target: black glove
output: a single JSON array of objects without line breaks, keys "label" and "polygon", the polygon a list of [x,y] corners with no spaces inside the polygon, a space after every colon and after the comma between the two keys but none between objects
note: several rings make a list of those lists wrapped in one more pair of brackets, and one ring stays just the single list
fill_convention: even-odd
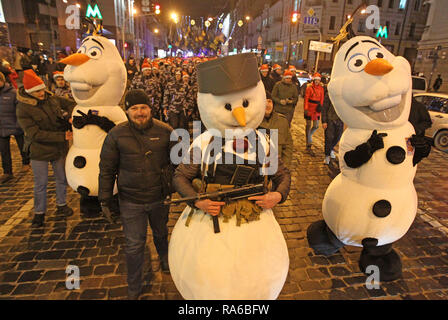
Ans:
[{"label": "black glove", "polygon": [[82,128],[86,125],[91,124],[99,126],[100,128],[106,132],[109,132],[115,125],[115,123],[110,120],[106,117],[95,115],[92,112],[92,110],[89,110],[87,114],[83,113],[82,111],[78,110],[77,112],[82,116],[74,116],[73,119],[73,126],[78,129]]},{"label": "black glove", "polygon": [[414,133],[410,139],[410,143],[415,149],[413,160],[413,166],[414,166],[418,163],[424,158],[429,156],[431,149],[431,140],[426,138],[427,137],[416,135]]},{"label": "black glove", "polygon": [[[89,116],[79,110],[76,111],[82,116],[73,116],[73,126],[78,129],[82,129],[84,126],[88,124]],[[92,114],[90,109],[88,113]]]},{"label": "black glove", "polygon": [[368,145],[370,146],[372,153],[380,149],[384,148],[384,146],[383,137],[387,136],[387,133],[377,133],[377,130],[374,130],[371,135],[367,142]]}]

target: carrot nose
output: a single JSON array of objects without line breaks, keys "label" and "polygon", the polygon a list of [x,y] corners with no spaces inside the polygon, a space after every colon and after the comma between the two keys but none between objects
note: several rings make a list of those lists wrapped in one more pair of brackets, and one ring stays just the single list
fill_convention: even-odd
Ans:
[{"label": "carrot nose", "polygon": [[393,68],[393,66],[385,59],[381,58],[377,58],[369,62],[366,66],[364,70],[367,74],[378,76],[382,76],[390,72]]},{"label": "carrot nose", "polygon": [[59,61],[61,63],[69,65],[77,66],[81,65],[86,62],[90,60],[90,59],[87,55],[80,53],[75,53]]},{"label": "carrot nose", "polygon": [[238,107],[234,109],[233,108],[232,114],[233,116],[237,121],[240,126],[245,127],[246,125],[245,111],[243,107]]}]

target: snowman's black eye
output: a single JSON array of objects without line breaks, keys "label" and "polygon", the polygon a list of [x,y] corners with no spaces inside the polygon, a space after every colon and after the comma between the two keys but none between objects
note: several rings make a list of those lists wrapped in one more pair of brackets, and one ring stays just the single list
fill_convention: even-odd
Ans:
[{"label": "snowman's black eye", "polygon": [[231,111],[232,109],[231,104],[227,103],[226,102],[225,107],[228,111]]},{"label": "snowman's black eye", "polygon": [[361,59],[357,59],[354,65],[358,67],[362,65],[363,61]]},{"label": "snowman's black eye", "polygon": [[243,102],[243,107],[246,108],[248,107],[249,103],[250,102],[246,99],[244,99]]},{"label": "snowman's black eye", "polygon": [[378,58],[382,58],[385,56],[380,52],[376,54],[376,57]]}]

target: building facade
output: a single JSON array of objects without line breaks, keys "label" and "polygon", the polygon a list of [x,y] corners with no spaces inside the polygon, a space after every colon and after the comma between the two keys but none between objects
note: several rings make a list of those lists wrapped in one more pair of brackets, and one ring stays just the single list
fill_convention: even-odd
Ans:
[{"label": "building facade", "polygon": [[427,3],[430,6],[427,23],[421,39],[418,44],[418,50],[415,68],[415,72],[422,72],[426,78],[431,89],[438,74],[441,74],[443,81],[442,86],[439,91],[447,93],[448,91],[448,61],[447,57],[448,53],[448,21],[446,17],[448,16],[448,5],[447,1],[441,0],[432,0]]},{"label": "building facade", "polygon": [[[387,39],[384,34],[376,38],[396,55],[401,55],[408,59],[413,67],[417,59],[417,47],[424,30],[428,13],[428,7],[423,5],[423,0],[278,0],[276,1],[264,1],[264,7],[261,13],[253,18],[249,24],[247,46],[250,50],[256,48],[261,36],[263,48],[268,55],[267,62],[276,63],[284,63],[290,56],[290,63],[305,69],[314,70],[318,53],[309,49],[310,41],[332,42],[330,38],[336,36],[349,15],[360,5],[364,2],[378,6],[380,14],[380,24],[382,28],[387,27]],[[376,37],[378,30],[374,29],[370,30],[366,28],[366,14],[357,13],[351,26],[356,34]],[[331,68],[336,48],[335,46],[332,53],[320,53],[318,66],[321,70]],[[291,22],[293,12],[301,13],[297,23]],[[239,0],[235,7],[237,11],[245,6],[239,3],[249,0]]]}]

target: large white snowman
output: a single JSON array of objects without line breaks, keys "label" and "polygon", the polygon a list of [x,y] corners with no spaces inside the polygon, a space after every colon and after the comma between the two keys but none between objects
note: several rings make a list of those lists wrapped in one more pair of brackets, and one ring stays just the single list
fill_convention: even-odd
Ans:
[{"label": "large white snowman", "polygon": [[[169,244],[169,263],[171,275],[178,290],[185,299],[276,299],[285,282],[289,266],[288,250],[281,230],[271,209],[262,210],[257,220],[237,225],[236,214],[225,223],[222,215],[219,216],[220,233],[215,233],[211,216],[196,208],[191,216],[191,221],[185,226],[191,209],[187,206],[174,227]],[[242,54],[203,63],[198,66],[198,82],[199,86],[198,103],[201,119],[208,130],[194,140],[191,149],[199,148],[202,164],[182,164],[178,166],[173,181],[178,192],[185,197],[197,194],[191,187],[191,179],[204,169],[205,181],[211,183],[229,184],[227,178],[234,172],[235,166],[225,161],[225,155],[235,155],[241,159],[255,161],[257,157],[255,147],[250,139],[245,151],[234,147],[234,141],[225,137],[225,129],[234,129],[231,134],[243,139],[244,134],[237,135],[238,129],[257,129],[264,116],[266,99],[264,86],[258,75],[256,56],[252,54]],[[282,180],[278,173],[273,175],[274,185],[273,191],[280,191],[284,202],[289,190],[290,180],[289,173],[280,162],[278,171],[283,170],[287,177]],[[274,154],[274,146],[268,142],[265,135],[255,130],[261,146],[258,152],[266,152],[269,147]],[[207,161],[211,155],[208,149],[212,139],[222,141],[223,148],[214,154],[215,161]],[[263,182],[263,174],[257,171],[253,175]],[[187,177],[185,172],[194,173]]]},{"label": "large white snowman", "polygon": [[339,117],[348,127],[343,134],[340,142],[339,161],[341,172],[330,184],[325,195],[322,208],[324,221],[319,221],[311,225],[308,230],[308,240],[312,248],[318,253],[329,255],[335,253],[342,245],[363,246],[359,266],[364,273],[369,265],[379,266],[381,279],[386,281],[395,279],[401,275],[401,264],[399,256],[392,248],[392,243],[401,238],[409,229],[415,217],[417,208],[417,196],[413,183],[416,170],[415,164],[421,159],[422,148],[427,149],[415,135],[413,127],[408,121],[412,95],[411,69],[407,59],[395,56],[387,50],[375,39],[363,35],[348,40],[339,50],[336,55],[328,88],[329,96]]},{"label": "large white snowman", "polygon": [[96,198],[98,194],[98,182],[100,154],[103,142],[109,130],[116,124],[127,121],[127,117],[118,104],[124,92],[127,78],[125,67],[117,49],[107,38],[97,35],[92,35],[85,38],[77,52],[62,60],[67,65],[64,71],[64,79],[70,83],[73,96],[77,104],[72,113],[73,125],[73,142],[66,159],[66,170],[67,180],[70,187],[81,194],[81,212],[88,214],[95,214],[95,211],[99,212],[100,208]]}]

